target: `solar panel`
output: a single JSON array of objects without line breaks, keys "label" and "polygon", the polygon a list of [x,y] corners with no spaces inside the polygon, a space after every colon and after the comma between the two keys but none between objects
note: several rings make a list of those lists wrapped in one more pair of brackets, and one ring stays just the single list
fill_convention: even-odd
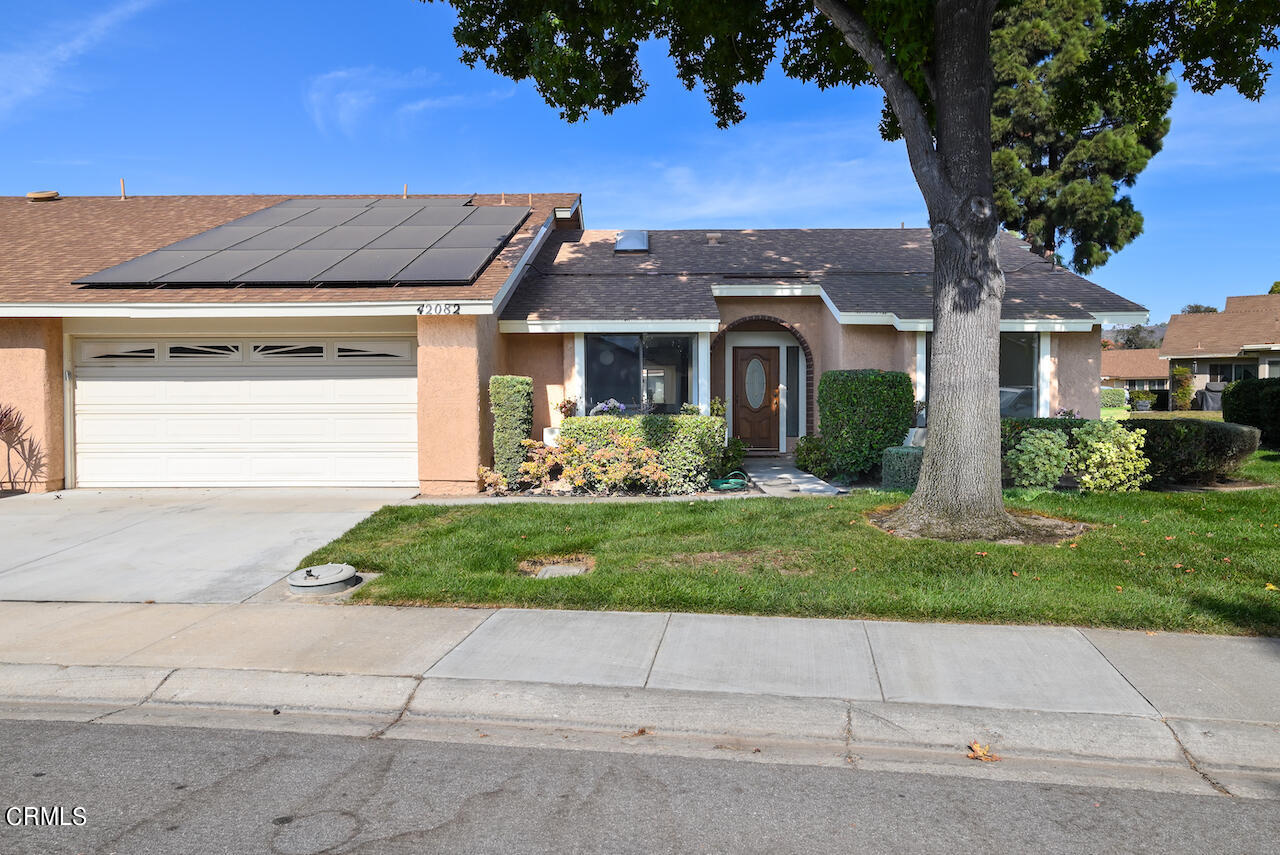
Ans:
[{"label": "solar panel", "polygon": [[218,252],[175,271],[156,277],[153,281],[168,283],[225,283],[237,280],[239,276],[280,254],[278,250],[244,250],[230,249]]},{"label": "solar panel", "polygon": [[332,267],[312,279],[318,282],[373,282],[388,283],[396,278],[396,274],[420,254],[420,249],[390,249],[382,250],[364,249],[353,253]]},{"label": "solar panel", "polygon": [[393,226],[398,225],[418,211],[420,207],[388,207],[384,208],[371,208],[364,211],[348,222],[349,225],[362,226]]},{"label": "solar panel", "polygon": [[465,205],[473,197],[468,195],[446,197],[420,197],[401,199],[380,199],[372,203],[372,207],[398,207],[407,206],[430,207],[448,207]]},{"label": "solar panel", "polygon": [[476,209],[461,207],[426,207],[416,213],[403,223],[403,225],[416,226],[436,225],[455,226],[464,221]]},{"label": "solar panel", "polygon": [[266,225],[255,226],[221,226],[170,245],[167,249],[204,250],[219,250],[226,249],[243,241],[261,234],[273,227]]},{"label": "solar panel", "polygon": [[390,285],[400,281],[470,283],[530,213],[528,206],[474,206],[466,204],[472,197],[463,196],[403,199],[343,198],[291,199],[77,281],[88,285],[215,284],[262,283],[306,285],[328,282],[377,283]]},{"label": "solar panel", "polygon": [[396,226],[385,234],[368,244],[367,249],[427,249],[449,231],[449,226],[406,226]]},{"label": "solar panel", "polygon": [[471,282],[493,255],[493,249],[469,248],[430,248],[399,272],[397,279],[401,282]]},{"label": "solar panel", "polygon": [[465,225],[506,225],[513,228],[522,223],[532,210],[528,207],[514,206],[485,206],[475,208],[465,221]]},{"label": "solar panel", "polygon": [[303,249],[360,249],[389,230],[387,226],[353,226],[341,225],[330,229],[313,239],[302,245]]},{"label": "solar panel", "polygon": [[214,254],[214,250],[159,250],[77,280],[78,283],[93,284],[145,284],[177,269]]},{"label": "solar panel", "polygon": [[305,226],[310,225],[317,225],[332,226],[342,224],[360,215],[362,208],[340,207],[336,208],[318,208],[304,214],[289,222],[289,225]]},{"label": "solar panel", "polygon": [[250,238],[234,246],[239,250],[264,250],[268,249],[281,251],[291,249],[327,231],[331,227],[323,225],[299,226],[288,225],[276,227]]},{"label": "solar panel", "polygon": [[513,227],[501,225],[469,225],[469,217],[467,222],[452,229],[434,245],[438,248],[485,248],[492,251],[511,234]]},{"label": "solar panel", "polygon": [[239,281],[249,283],[295,284],[302,283],[310,283],[313,278],[352,253],[348,250],[305,250],[295,249],[286,252],[247,272],[239,277]]}]

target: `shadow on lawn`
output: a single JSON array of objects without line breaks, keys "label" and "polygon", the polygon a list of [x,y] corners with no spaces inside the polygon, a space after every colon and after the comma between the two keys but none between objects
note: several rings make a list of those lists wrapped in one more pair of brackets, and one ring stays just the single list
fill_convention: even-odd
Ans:
[{"label": "shadow on lawn", "polygon": [[1272,647],[1276,655],[1280,658],[1280,595],[1275,595],[1276,604],[1230,601],[1207,594],[1196,594],[1189,597],[1189,602],[1198,609],[1208,614],[1212,614],[1242,630],[1273,638],[1276,642]]}]

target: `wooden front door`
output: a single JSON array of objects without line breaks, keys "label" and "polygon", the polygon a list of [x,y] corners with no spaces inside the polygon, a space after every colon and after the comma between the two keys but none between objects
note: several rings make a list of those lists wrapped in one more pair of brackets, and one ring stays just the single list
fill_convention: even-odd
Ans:
[{"label": "wooden front door", "polygon": [[751,448],[778,450],[780,435],[779,370],[779,351],[777,347],[734,347],[733,352],[733,433]]}]

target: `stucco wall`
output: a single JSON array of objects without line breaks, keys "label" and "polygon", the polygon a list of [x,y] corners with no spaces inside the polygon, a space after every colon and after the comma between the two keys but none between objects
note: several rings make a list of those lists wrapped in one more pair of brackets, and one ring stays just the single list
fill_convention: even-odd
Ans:
[{"label": "stucco wall", "polygon": [[479,488],[478,465],[490,463],[492,443],[487,389],[488,379],[503,362],[503,346],[497,333],[496,321],[492,316],[463,315],[418,317],[418,448],[420,489],[426,495],[474,494]]},{"label": "stucco wall", "polygon": [[[36,493],[61,489],[64,485],[64,456],[62,323],[60,319],[0,319],[0,404],[13,405],[18,409],[30,431],[29,436],[39,444],[44,459],[33,470],[20,462],[16,452],[11,457],[21,487]],[[0,444],[0,454],[7,453],[8,448]],[[8,482],[8,467],[1,476]]]},{"label": "stucco wall", "polygon": [[1099,396],[1101,353],[1101,328],[1096,326],[1089,332],[1067,333],[1056,333],[1052,335],[1050,350],[1052,378],[1050,386],[1050,413],[1062,408],[1078,410],[1084,418],[1100,418]]},{"label": "stucco wall", "polygon": [[[502,335],[506,350],[505,373],[532,377],[533,383],[533,438],[541,440],[543,428],[558,425],[561,417],[557,406],[566,398],[566,387],[572,367],[573,335],[532,333]],[[564,339],[568,338],[568,362],[566,366]]]}]

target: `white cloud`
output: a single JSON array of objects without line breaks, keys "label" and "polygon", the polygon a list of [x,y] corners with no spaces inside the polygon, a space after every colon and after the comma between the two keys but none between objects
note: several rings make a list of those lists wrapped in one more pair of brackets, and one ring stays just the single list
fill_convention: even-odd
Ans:
[{"label": "white cloud", "polygon": [[588,216],[598,227],[704,227],[708,228],[789,227],[801,222],[807,227],[888,227],[925,225],[924,207],[901,144],[889,144],[869,135],[864,123],[812,123],[760,124],[733,134],[705,136],[642,164],[599,164],[578,173],[571,186],[582,185],[589,202]]},{"label": "white cloud", "polygon": [[74,26],[63,27],[56,33],[19,48],[0,53],[0,119],[8,117],[20,105],[45,93],[56,84],[59,72],[99,44],[116,28],[155,4],[159,0],[124,0]]},{"label": "white cloud", "polygon": [[307,109],[315,125],[322,131],[336,130],[349,136],[355,135],[368,120],[384,121],[390,115],[402,121],[423,114],[447,109],[485,105],[515,95],[515,88],[479,93],[435,93],[441,83],[441,75],[419,68],[404,72],[372,66],[365,67],[339,69],[317,76],[311,80],[306,93]]}]

